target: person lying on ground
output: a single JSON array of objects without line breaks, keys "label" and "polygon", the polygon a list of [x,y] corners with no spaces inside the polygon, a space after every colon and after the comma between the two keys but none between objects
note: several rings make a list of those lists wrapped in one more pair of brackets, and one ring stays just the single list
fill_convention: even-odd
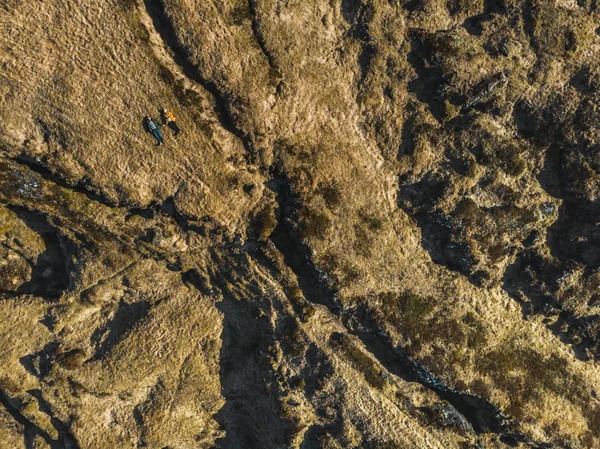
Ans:
[{"label": "person lying on ground", "polygon": [[147,125],[149,130],[157,140],[157,145],[162,145],[163,141],[164,143],[164,139],[162,136],[160,132],[159,125],[149,116],[146,117]]},{"label": "person lying on ground", "polygon": [[174,131],[174,135],[180,134],[180,130],[176,122],[174,115],[169,111],[165,108],[163,108],[162,111],[162,123],[167,125],[168,126]]}]

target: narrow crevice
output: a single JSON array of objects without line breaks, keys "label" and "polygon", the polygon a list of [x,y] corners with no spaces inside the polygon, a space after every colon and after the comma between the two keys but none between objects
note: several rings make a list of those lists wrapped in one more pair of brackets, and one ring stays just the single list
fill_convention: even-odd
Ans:
[{"label": "narrow crevice", "polygon": [[477,433],[494,433],[512,441],[526,442],[539,445],[514,429],[519,427],[510,422],[500,409],[485,398],[459,391],[447,385],[416,361],[412,360],[404,350],[395,348],[387,336],[374,326],[363,323],[357,328],[351,325],[350,321],[356,321],[352,311],[343,311],[336,298],[337,292],[326,284],[323,274],[311,263],[308,250],[299,237],[294,225],[297,224],[299,203],[289,180],[285,175],[279,174],[271,184],[277,187],[279,193],[277,197],[281,213],[279,224],[271,236],[272,241],[298,279],[298,283],[305,297],[309,302],[323,305],[344,324],[348,333],[357,336],[363,343],[368,351],[372,353],[387,370],[410,382],[417,382],[447,401],[467,419]]},{"label": "narrow crevice", "polygon": [[[42,161],[33,159],[22,155],[10,160],[19,165],[26,167],[39,175],[45,180],[57,185],[58,186],[84,195],[90,200],[111,208],[122,208],[128,212],[128,219],[134,216],[138,216],[150,220],[161,214],[173,218],[182,230],[189,232],[194,232],[202,236],[207,235],[207,230],[205,226],[191,223],[195,218],[181,214],[176,209],[173,197],[168,198],[161,203],[153,203],[144,207],[130,205],[113,201],[101,193],[99,189],[90,185],[85,179],[72,182],[68,181],[52,170]],[[207,223],[211,222],[210,217],[203,217],[200,221]]]},{"label": "narrow crevice", "polygon": [[522,12],[523,28],[525,33],[528,37],[531,50],[532,48],[537,55],[538,50],[538,46],[536,40],[534,32],[535,28],[534,9],[536,0],[526,0],[522,8]]},{"label": "narrow crevice", "polygon": [[277,192],[277,201],[279,205],[279,212],[278,223],[270,237],[277,250],[282,254],[286,265],[290,267],[296,276],[299,286],[307,300],[312,303],[326,306],[332,312],[337,315],[340,311],[335,299],[336,292],[324,282],[323,275],[312,263],[309,256],[310,250],[292,228],[294,224],[298,222],[298,197],[286,176],[280,174],[270,183]]},{"label": "narrow crevice", "polygon": [[[111,202],[104,197],[88,191],[79,183],[75,185],[60,177],[40,161],[17,159],[7,159],[17,165],[11,169],[17,174],[16,178],[31,178],[28,182],[36,184],[36,192],[40,191],[40,177],[59,187],[83,194],[90,200],[114,209],[120,208],[127,212],[126,221],[135,216],[139,216],[148,220],[154,220],[158,215],[177,224],[182,231],[194,233],[202,237],[210,237],[216,234],[222,235],[223,228],[221,224],[209,216],[205,216],[198,219],[184,215],[178,212],[172,197],[160,203],[153,203],[145,207],[133,207]],[[61,285],[60,292],[43,293],[66,278],[63,276],[53,276],[50,282],[36,282],[30,281],[17,290],[0,292],[1,298],[13,298],[23,294],[35,294],[49,301],[56,301],[63,291],[72,287],[72,279],[77,278],[77,265],[73,265],[70,256],[76,254],[80,247],[90,250],[95,243],[74,229],[70,229],[81,242],[77,243],[62,235],[60,230],[51,224],[49,220],[64,222],[60,212],[47,214],[36,211],[33,206],[12,203],[10,199],[5,199],[0,202],[5,207],[15,211],[29,221],[32,226],[40,228],[47,237],[47,243],[51,248],[41,255],[41,260],[47,267],[56,265],[57,260],[64,260],[68,277]],[[167,253],[156,246],[162,237],[161,227],[145,229],[146,233],[134,239],[135,248],[146,256],[167,263],[167,268],[173,271],[182,271],[177,255]],[[126,247],[131,249],[130,237],[125,237],[101,227],[100,232],[109,236]],[[33,263],[33,275],[44,275],[48,271],[41,265]],[[54,257],[51,252],[58,254],[59,250],[65,257]],[[18,165],[31,171],[19,170]],[[87,289],[84,289],[81,294],[85,294]],[[28,290],[34,288],[35,292]],[[162,224],[158,220],[157,225]]]},{"label": "narrow crevice", "polygon": [[121,208],[129,211],[129,217],[134,216],[140,216],[144,218],[150,219],[154,217],[154,213],[158,210],[158,206],[154,204],[144,207],[140,207],[129,205],[109,199],[106,195],[101,192],[100,188],[94,186],[90,183],[89,179],[85,177],[81,179],[73,181],[69,181],[56,172],[51,169],[44,160],[34,158],[22,154],[14,158],[8,159],[16,164],[26,168],[36,173],[43,179],[63,188],[83,195],[89,200],[110,208]]},{"label": "narrow crevice", "polygon": [[370,23],[374,13],[374,6],[369,2],[362,3],[354,0],[346,0],[342,2],[342,14],[347,23],[351,26],[348,32],[348,37],[360,42],[361,48],[357,58],[360,71],[360,76],[358,82],[359,87],[364,86],[373,62],[378,53],[378,48],[376,40],[371,34],[370,27]]},{"label": "narrow crevice", "polygon": [[266,58],[271,69],[278,70],[278,66],[275,61],[274,58],[266,48],[266,44],[260,25],[259,20],[257,16],[257,0],[248,0],[249,5],[249,9],[252,21],[252,28],[255,39],[259,47]]},{"label": "narrow crevice", "polygon": [[14,158],[10,158],[10,160],[20,166],[25,167],[41,176],[45,180],[50,182],[58,186],[84,195],[89,200],[111,208],[122,208],[127,210],[131,216],[136,215],[146,218],[153,218],[153,209],[157,209],[156,205],[152,205],[145,207],[137,207],[124,204],[110,199],[101,192],[100,188],[94,186],[90,183],[89,179],[85,177],[81,179],[73,181],[69,181],[56,172],[51,169],[44,160],[34,158],[22,154]]},{"label": "narrow crevice", "polygon": [[461,392],[445,384],[420,364],[411,359],[405,351],[394,347],[386,335],[375,327],[367,326],[356,329],[349,326],[349,321],[354,318],[351,313],[343,315],[342,320],[350,333],[358,337],[370,353],[374,355],[387,370],[397,376],[409,382],[416,382],[433,391],[441,398],[445,400],[464,416],[477,433],[494,433],[503,435],[509,433],[508,418],[494,405],[484,398],[467,393]]},{"label": "narrow crevice", "polygon": [[23,426],[24,430],[24,443],[25,449],[35,449],[35,436],[41,437],[48,446],[52,449],[64,449],[70,447],[62,444],[58,441],[53,440],[46,432],[23,415],[23,413],[15,406],[11,402],[7,394],[0,388],[0,403],[16,422]]},{"label": "narrow crevice", "polygon": [[64,423],[60,420],[56,418],[52,412],[52,407],[43,397],[41,390],[37,389],[27,391],[30,395],[36,399],[40,411],[48,416],[52,425],[56,430],[58,434],[57,442],[61,449],[78,449],[79,447],[77,441],[69,430],[69,426]]},{"label": "narrow crevice", "polygon": [[165,9],[164,0],[144,0],[145,9],[152,22],[154,28],[173,55],[174,61],[181,69],[183,74],[190,80],[201,86],[209,92],[213,97],[215,101],[214,110],[222,127],[239,138],[248,150],[246,134],[236,126],[230,110],[230,105],[234,98],[227,98],[213,81],[207,80],[201,77],[201,72],[200,67],[190,61],[190,50],[180,41],[172,22]]},{"label": "narrow crevice", "polygon": [[88,179],[85,178],[71,182],[67,180],[51,170],[43,160],[35,159],[24,154],[22,154],[11,160],[19,165],[24,166],[38,174],[43,178],[61,187],[83,194],[90,200],[112,208],[121,207],[119,204],[102,194],[99,189],[91,185]]},{"label": "narrow crevice", "polygon": [[72,275],[75,269],[72,262],[72,257],[76,252],[76,246],[62,235],[59,229],[52,225],[46,216],[38,212],[31,211],[21,207],[13,206],[8,206],[27,227],[40,236],[45,245],[44,251],[40,253],[32,268],[30,280],[20,285],[14,293],[21,294],[30,294],[41,297],[50,302],[57,301],[66,290],[72,287],[71,282]]}]

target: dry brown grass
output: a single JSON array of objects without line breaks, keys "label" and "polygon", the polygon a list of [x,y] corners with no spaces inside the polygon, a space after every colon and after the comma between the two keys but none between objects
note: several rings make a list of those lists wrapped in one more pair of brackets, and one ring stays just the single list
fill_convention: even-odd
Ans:
[{"label": "dry brown grass", "polygon": [[[276,445],[299,446],[304,423],[332,431],[315,437],[321,446],[361,447],[372,441],[395,441],[397,433],[410,448],[459,446],[454,433],[425,427],[411,411],[389,401],[378,361],[347,334],[335,313],[307,301],[292,270],[268,240],[277,224],[273,172],[286,173],[300,200],[298,231],[342,307],[364,306],[375,319],[375,326],[454,387],[469,388],[497,403],[516,418],[523,434],[573,447],[597,447],[598,407],[590,388],[599,381],[594,363],[577,360],[572,349],[536,320],[524,321],[521,306],[502,290],[504,274],[533,230],[542,238],[534,247],[556,270],[572,266],[551,247],[558,211],[543,214],[543,204],[584,201],[595,212],[597,165],[592,153],[599,140],[594,112],[596,68],[587,66],[599,55],[591,2],[511,1],[505,11],[485,11],[497,2],[279,2],[254,2],[253,17],[247,2],[88,0],[33,2],[12,0],[0,7],[0,144],[4,156],[36,158],[68,183],[83,180],[114,208],[44,180],[33,198],[22,193],[23,176],[35,176],[28,168],[0,164],[0,201],[48,214],[64,236],[75,244],[69,290],[53,304],[36,297],[9,297],[0,302],[6,322],[0,326],[5,360],[0,377],[10,377],[15,395],[39,389],[74,432],[81,447],[213,447],[221,432],[217,418],[227,423],[229,445],[249,428],[228,411],[239,405],[265,410],[256,423],[290,421],[298,433],[293,443],[282,438]],[[1,273],[0,282],[28,279],[28,268],[44,250],[43,240],[23,223],[0,216],[1,239],[17,262]],[[531,277],[570,311],[586,317],[598,312],[590,304],[596,284],[587,265],[554,291],[544,276]],[[122,333],[105,359],[86,361],[113,322],[119,302],[142,297],[152,303],[148,318]],[[310,376],[312,360],[304,349],[313,344],[347,361],[352,370],[334,367],[311,398],[300,387],[286,392],[285,376]],[[141,118],[161,107],[171,108],[184,132],[175,139],[165,127],[166,145],[157,148],[141,126]],[[26,371],[20,359],[36,354],[51,341],[79,351],[63,354],[44,381]],[[437,245],[464,244],[474,271],[465,273],[435,262]],[[447,238],[427,231],[421,219],[436,210],[454,226]],[[396,379],[393,386],[415,403],[436,398]],[[48,415],[33,409],[27,419],[52,431]],[[279,395],[296,395],[301,411],[279,406]],[[577,234],[579,217],[572,222],[573,237],[595,242],[593,231]],[[147,243],[143,238],[156,228],[162,236],[161,242]],[[181,275],[193,269],[205,274],[195,283]],[[285,354],[264,354],[264,347],[276,347],[279,338]],[[284,427],[265,425],[262,432],[267,439]],[[264,380],[269,370],[277,371],[277,387]],[[136,207],[157,204],[153,213],[136,213]],[[475,270],[482,273],[479,287],[472,283]],[[501,73],[504,79],[486,92]]]}]

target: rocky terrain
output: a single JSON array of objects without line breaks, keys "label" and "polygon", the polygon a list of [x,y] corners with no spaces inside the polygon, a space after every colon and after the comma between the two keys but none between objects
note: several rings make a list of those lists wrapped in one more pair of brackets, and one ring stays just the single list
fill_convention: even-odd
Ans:
[{"label": "rocky terrain", "polygon": [[[0,449],[390,448],[553,448],[590,449],[600,447],[600,7],[594,0],[2,0],[0,10]],[[165,145],[157,146],[142,124],[146,115],[158,118],[162,106],[172,110],[183,133],[177,136],[164,127]]]}]

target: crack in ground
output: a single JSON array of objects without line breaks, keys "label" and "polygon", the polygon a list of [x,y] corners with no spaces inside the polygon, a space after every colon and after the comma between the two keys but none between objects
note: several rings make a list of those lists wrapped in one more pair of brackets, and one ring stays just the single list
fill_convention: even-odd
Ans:
[{"label": "crack in ground", "polygon": [[537,6],[536,0],[526,0],[522,7],[522,11],[523,29],[528,38],[531,50],[532,48],[537,57],[539,47],[536,40],[535,33],[535,25],[534,10]]},{"label": "crack in ground", "polygon": [[[90,200],[114,209],[123,209],[130,214],[125,218],[126,221],[133,216],[140,216],[148,220],[153,219],[158,215],[174,221],[182,231],[188,233],[192,232],[200,236],[208,239],[215,229],[220,227],[220,223],[209,217],[202,218],[199,223],[193,223],[189,221],[198,221],[193,217],[186,216],[177,212],[172,196],[161,203],[153,203],[145,207],[133,207],[120,203],[116,204],[100,193],[90,192],[85,184],[79,182],[71,183],[52,171],[42,162],[30,158],[18,157],[7,159],[36,173],[43,179],[58,186],[84,195]],[[107,233],[119,243],[129,248],[134,247],[143,255],[158,261],[163,261],[167,263],[167,268],[172,271],[182,271],[182,264],[177,254],[162,250],[148,241],[148,235],[136,237],[133,245],[128,237],[109,231],[102,231]],[[9,202],[1,199],[0,203],[9,208],[17,208],[29,211],[33,213],[41,213],[26,206]],[[61,213],[52,213],[48,216],[61,218]]]},{"label": "crack in ground", "polygon": [[447,401],[467,419],[477,433],[496,433],[505,441],[514,443],[522,442],[543,447],[545,443],[539,443],[516,431],[517,426],[508,422],[508,417],[503,414],[500,409],[485,398],[459,391],[445,384],[419,363],[411,359],[407,353],[394,347],[387,337],[379,330],[368,325],[358,331],[349,326],[350,319],[354,318],[351,312],[343,312],[336,300],[337,293],[323,282],[323,276],[311,262],[307,249],[287,222],[296,222],[298,202],[297,196],[293,190],[290,182],[285,175],[278,174],[273,182],[278,188],[277,200],[280,208],[279,223],[270,237],[279,252],[283,255],[285,262],[296,276],[303,294],[309,302],[323,305],[343,323],[348,333],[356,336],[362,341],[366,348],[387,370],[408,381],[417,382]]},{"label": "crack in ground", "polygon": [[183,75],[189,80],[201,86],[212,95],[215,101],[214,111],[217,116],[222,127],[240,139],[247,151],[252,155],[251,143],[244,132],[236,126],[230,111],[230,104],[232,99],[227,99],[214,82],[203,78],[199,66],[191,62],[189,58],[189,51],[184,44],[181,43],[174,26],[165,9],[164,0],[143,0],[144,8],[146,13],[151,20],[154,32],[158,33],[165,46],[170,49],[173,56],[173,62],[180,68]]},{"label": "crack in ground", "polygon": [[[119,203],[111,200],[106,196],[101,193],[99,188],[92,186],[85,178],[71,182],[67,180],[51,170],[46,163],[41,160],[22,154],[13,158],[9,157],[8,159],[21,166],[26,167],[40,175],[44,179],[62,187],[83,194],[90,200],[111,208],[122,207]],[[4,147],[3,149],[7,154],[8,152]]]},{"label": "crack in ground", "polygon": [[51,223],[44,214],[21,207],[9,205],[8,209],[14,212],[21,221],[44,241],[45,247],[44,251],[38,255],[37,259],[32,266],[31,278],[19,286],[15,293],[20,294],[30,294],[41,297],[48,302],[56,302],[71,285],[73,268],[72,257],[76,252],[76,247],[74,243],[62,235],[59,229]]},{"label": "crack in ground", "polygon": [[13,405],[8,395],[0,388],[0,403],[11,416],[13,419],[24,427],[24,445],[26,449],[33,449],[37,446],[35,442],[35,437],[40,436],[51,449],[78,449],[79,446],[76,440],[65,425],[50,415],[52,424],[56,429],[58,433],[58,440],[52,439],[48,433],[26,417],[19,408]]},{"label": "crack in ground", "polygon": [[24,427],[24,444],[26,449],[33,449],[35,444],[34,440],[36,436],[41,437],[52,449],[56,449],[56,442],[50,438],[47,432],[43,430],[24,416],[18,408],[12,405],[8,397],[4,391],[0,389],[0,403],[11,416],[13,419]]},{"label": "crack in ground", "polygon": [[195,219],[193,217],[186,216],[177,212],[174,203],[173,197],[168,198],[160,204],[155,202],[143,207],[132,206],[122,202],[116,202],[111,200],[105,195],[101,193],[100,189],[92,186],[84,180],[78,180],[74,182],[70,182],[52,170],[42,161],[22,155],[15,158],[7,158],[20,166],[24,166],[38,174],[45,180],[64,188],[84,195],[90,200],[98,203],[110,208],[120,208],[130,212],[128,217],[137,216],[147,219],[152,219],[156,214],[173,218],[182,230],[186,232],[194,232],[201,235],[206,233],[205,229],[201,226],[189,223]]},{"label": "crack in ground", "polygon": [[266,58],[270,67],[273,69],[278,70],[278,66],[274,60],[273,56],[270,53],[266,48],[266,43],[260,27],[259,21],[257,17],[257,0],[248,0],[249,6],[249,10],[252,20],[252,27],[253,33],[259,47]]},{"label": "crack in ground", "polygon": [[[423,367],[395,349],[390,347],[390,343],[374,332],[358,332],[348,327],[348,317],[341,313],[335,299],[335,291],[325,288],[321,274],[306,256],[307,250],[289,228],[288,220],[296,221],[295,212],[297,205],[297,199],[287,178],[281,176],[275,183],[279,192],[278,199],[281,215],[279,223],[271,237],[277,248],[283,255],[286,263],[296,275],[304,296],[311,302],[325,305],[331,313],[342,321],[349,333],[358,336],[363,342],[368,350],[390,371],[409,380],[418,382],[435,392],[442,398],[446,399],[458,410],[466,416],[476,430],[480,432],[490,430],[514,441],[526,441],[526,437],[509,431],[504,424],[505,418],[495,406],[485,399],[459,392],[441,383]],[[59,183],[67,182],[58,178]]]},{"label": "crack in ground", "polygon": [[39,410],[44,413],[49,417],[51,424],[54,427],[58,434],[58,439],[56,440],[62,449],[79,449],[78,443],[70,431],[67,425],[60,420],[56,418],[52,412],[50,403],[47,402],[43,397],[41,390],[37,389],[27,391],[31,396],[37,400]]},{"label": "crack in ground", "polygon": [[[212,284],[222,293],[222,298],[214,304],[223,315],[223,324],[221,336],[222,343],[220,351],[219,377],[225,403],[214,417],[225,431],[225,435],[216,441],[216,448],[290,447],[292,427],[290,422],[280,415],[281,397],[278,389],[277,374],[273,369],[273,353],[271,349],[274,342],[274,330],[271,320],[275,311],[257,283],[253,282],[246,285],[244,281],[248,276],[248,268],[247,259],[236,256],[236,250],[230,257],[213,250],[210,257],[210,267],[207,274]],[[191,279],[193,285],[204,295],[205,290],[204,281]],[[257,301],[250,301],[249,296]]]},{"label": "crack in ground", "polygon": [[341,6],[343,18],[350,27],[347,34],[350,37],[360,42],[361,49],[358,55],[357,61],[360,71],[360,78],[357,83],[359,87],[364,86],[374,59],[377,55],[378,51],[377,43],[371,34],[369,27],[373,14],[373,6],[370,1],[363,3],[351,0],[343,0]]}]

